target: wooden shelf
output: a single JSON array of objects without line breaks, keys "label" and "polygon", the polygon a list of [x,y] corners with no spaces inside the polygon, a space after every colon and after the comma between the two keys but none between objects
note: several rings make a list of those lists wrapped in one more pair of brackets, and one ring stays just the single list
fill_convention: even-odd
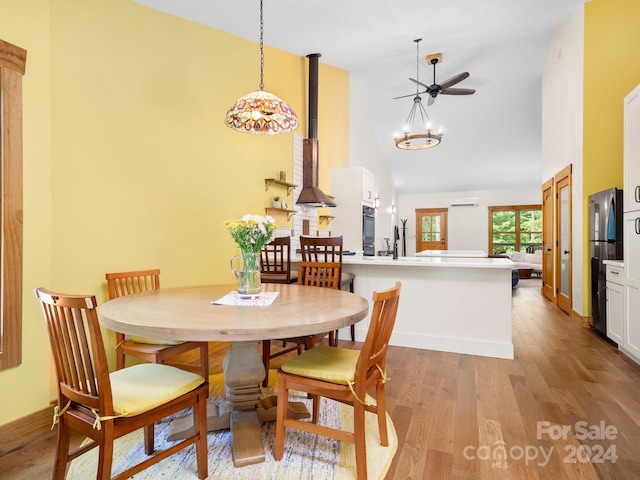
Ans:
[{"label": "wooden shelf", "polygon": [[288,182],[273,178],[269,178],[265,179],[265,191],[268,191],[269,187],[273,184],[285,187],[287,188],[287,195],[290,195],[293,190],[293,189],[297,187],[297,185]]},{"label": "wooden shelf", "polygon": [[279,208],[266,207],[268,208],[265,208],[265,213],[268,214],[271,212],[278,213],[287,214],[287,220],[289,221],[292,215],[293,215],[297,212],[295,210],[291,210]]},{"label": "wooden shelf", "polygon": [[320,225],[323,221],[323,220],[328,224],[330,224],[331,220],[332,220],[336,217],[328,215],[320,215],[318,216]]}]

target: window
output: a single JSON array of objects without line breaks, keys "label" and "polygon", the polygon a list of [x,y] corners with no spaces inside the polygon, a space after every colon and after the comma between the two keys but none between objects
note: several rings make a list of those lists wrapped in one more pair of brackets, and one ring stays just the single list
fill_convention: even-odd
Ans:
[{"label": "window", "polygon": [[542,212],[541,205],[524,205],[520,206],[509,206],[489,207],[489,251],[494,254],[519,252],[530,253],[542,248]]},{"label": "window", "polygon": [[0,40],[0,187],[2,194],[0,201],[0,284],[1,288],[0,325],[0,370],[21,364],[22,328],[22,240],[23,236],[22,223],[22,89],[22,76],[25,72],[26,58],[26,51],[16,46]]}]

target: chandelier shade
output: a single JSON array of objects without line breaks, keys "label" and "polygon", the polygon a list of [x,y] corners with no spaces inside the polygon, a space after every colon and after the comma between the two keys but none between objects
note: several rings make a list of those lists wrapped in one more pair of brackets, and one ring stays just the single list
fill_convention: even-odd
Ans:
[{"label": "chandelier shade", "polygon": [[261,135],[273,135],[291,132],[298,127],[298,121],[296,113],[284,100],[264,89],[264,52],[263,35],[264,31],[263,12],[263,1],[260,0],[260,80],[259,89],[252,92],[238,99],[229,109],[225,118],[225,124],[230,128],[239,132]]}]

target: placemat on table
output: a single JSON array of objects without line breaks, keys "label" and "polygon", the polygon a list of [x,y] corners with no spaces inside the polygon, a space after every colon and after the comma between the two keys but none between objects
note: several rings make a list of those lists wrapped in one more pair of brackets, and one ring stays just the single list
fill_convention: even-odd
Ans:
[{"label": "placemat on table", "polygon": [[240,306],[269,306],[274,302],[279,293],[280,292],[263,292],[255,296],[248,297],[239,295],[236,291],[231,291],[226,295],[219,299],[210,303],[217,305]]}]

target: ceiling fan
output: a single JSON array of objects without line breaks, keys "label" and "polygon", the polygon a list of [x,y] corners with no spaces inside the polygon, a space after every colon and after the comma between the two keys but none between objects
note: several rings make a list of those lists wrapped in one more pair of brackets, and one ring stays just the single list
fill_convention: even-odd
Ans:
[{"label": "ceiling fan", "polygon": [[[414,78],[410,78],[408,79],[420,86],[425,87],[424,91],[418,93],[428,93],[429,95],[428,105],[432,105],[439,94],[458,95],[469,95],[475,93],[475,89],[459,88],[450,88],[469,77],[470,73],[466,72],[458,74],[439,84],[436,83],[436,65],[442,62],[442,56],[441,52],[436,54],[428,55],[426,58],[428,63],[433,65],[433,85],[427,85]],[[396,97],[393,99],[415,96],[414,94]]]}]

